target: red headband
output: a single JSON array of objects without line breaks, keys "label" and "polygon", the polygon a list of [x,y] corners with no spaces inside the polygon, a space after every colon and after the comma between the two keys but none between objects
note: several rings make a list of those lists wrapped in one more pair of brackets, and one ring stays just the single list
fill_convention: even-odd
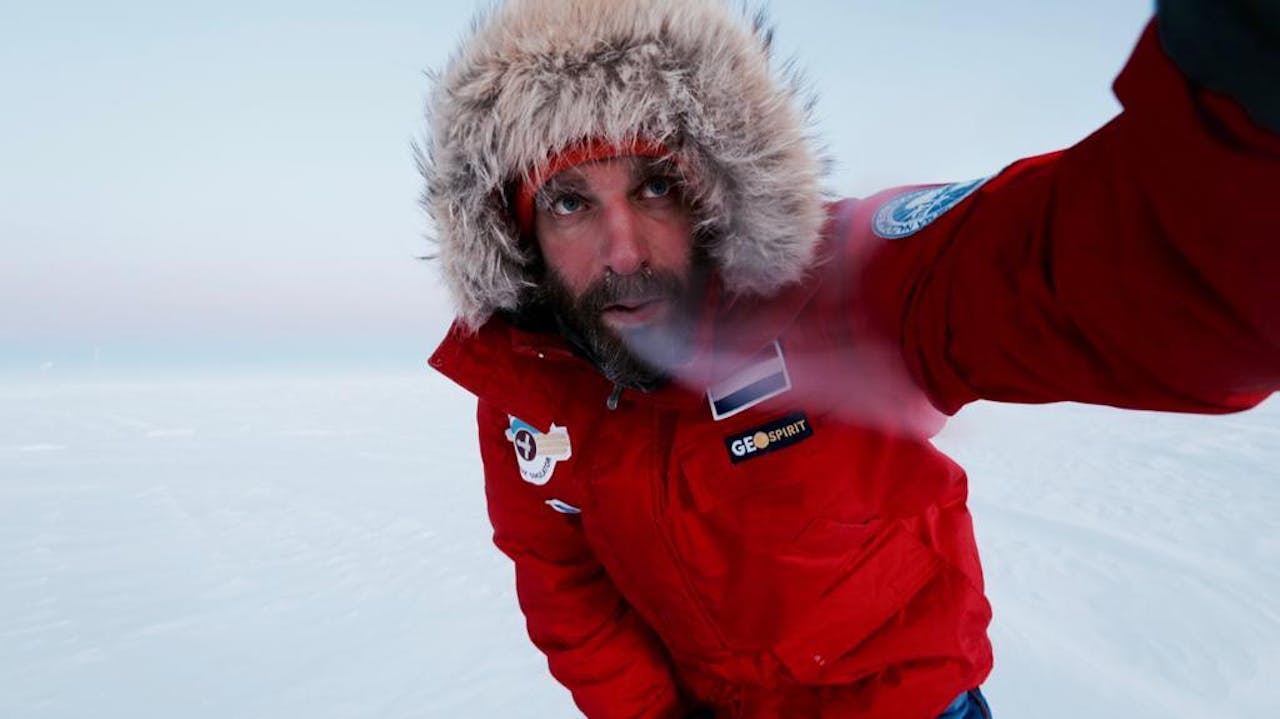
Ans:
[{"label": "red headband", "polygon": [[637,137],[623,144],[614,144],[606,140],[592,139],[573,145],[549,157],[546,162],[521,180],[516,194],[515,209],[519,229],[523,235],[531,235],[534,224],[534,197],[544,184],[558,174],[575,166],[620,157],[632,156],[652,158],[668,157],[673,153],[662,143]]}]

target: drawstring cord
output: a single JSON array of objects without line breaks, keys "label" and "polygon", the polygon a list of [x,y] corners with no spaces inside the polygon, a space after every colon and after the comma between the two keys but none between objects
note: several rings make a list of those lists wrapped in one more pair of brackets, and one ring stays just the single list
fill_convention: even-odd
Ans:
[{"label": "drawstring cord", "polygon": [[624,388],[619,384],[615,384],[613,389],[606,402],[606,405],[609,411],[614,411],[618,408],[619,400]]}]

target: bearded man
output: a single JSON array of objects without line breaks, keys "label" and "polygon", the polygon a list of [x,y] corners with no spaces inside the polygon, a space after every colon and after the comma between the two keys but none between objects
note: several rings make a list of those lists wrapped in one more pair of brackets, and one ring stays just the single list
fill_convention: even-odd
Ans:
[{"label": "bearded man", "polygon": [[484,15],[437,81],[429,111],[425,205],[437,224],[442,264],[459,317],[430,364],[478,396],[478,428],[495,543],[515,562],[517,590],[532,639],[588,717],[873,717],[921,719],[991,716],[978,688],[992,668],[989,617],[962,470],[928,443],[940,417],[978,399],[1022,402],[1081,401],[1136,408],[1213,413],[1248,409],[1280,387],[1280,258],[1270,206],[1280,181],[1280,12],[1258,0],[1162,2],[1115,87],[1125,111],[1069,150],[1018,161],[991,178],[948,185],[891,189],[872,197],[825,204],[795,85],[770,69],[768,30],[712,0],[511,0]]}]

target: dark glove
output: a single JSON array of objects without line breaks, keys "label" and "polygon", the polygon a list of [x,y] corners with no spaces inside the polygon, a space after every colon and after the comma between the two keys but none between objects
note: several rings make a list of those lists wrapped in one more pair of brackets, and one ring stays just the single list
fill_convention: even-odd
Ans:
[{"label": "dark glove", "polygon": [[1280,134],[1280,59],[1280,3],[1273,0],[1157,0],[1157,23],[1162,44],[1167,54],[1192,81],[1201,86],[1228,95],[1242,105],[1255,122]]}]

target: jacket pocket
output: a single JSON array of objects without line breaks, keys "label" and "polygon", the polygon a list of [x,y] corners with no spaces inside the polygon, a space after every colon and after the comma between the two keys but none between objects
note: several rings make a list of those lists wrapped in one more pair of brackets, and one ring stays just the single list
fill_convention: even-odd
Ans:
[{"label": "jacket pocket", "polygon": [[863,642],[893,619],[929,582],[942,569],[942,559],[930,548],[895,522],[839,575],[839,579],[821,593],[811,610],[790,626],[773,650],[777,658],[796,680],[809,684],[841,683],[860,673],[849,662],[840,660],[847,657]]}]

